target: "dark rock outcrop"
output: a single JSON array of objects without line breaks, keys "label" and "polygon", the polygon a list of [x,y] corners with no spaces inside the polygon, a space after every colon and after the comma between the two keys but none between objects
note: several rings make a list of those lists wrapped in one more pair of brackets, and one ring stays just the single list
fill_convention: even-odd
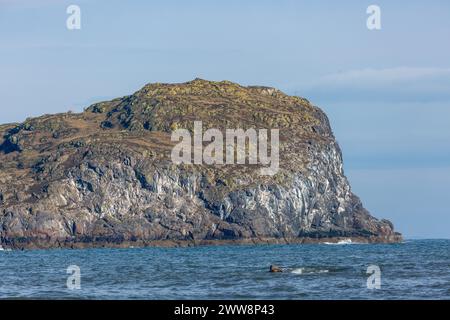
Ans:
[{"label": "dark rock outcrop", "polygon": [[[133,95],[93,105],[80,114],[66,113],[29,119],[22,124],[0,125],[0,245],[14,248],[149,245],[182,245],[224,243],[299,242],[334,241],[344,238],[351,238],[367,242],[395,242],[401,239],[390,222],[372,217],[353,193],[343,172],[342,157],[325,114],[305,99],[286,95],[276,89],[263,87],[243,87],[227,81],[214,82],[198,79],[184,84],[149,84]],[[192,129],[194,120],[202,120],[204,128],[280,128],[280,169],[274,177],[258,175],[259,167],[254,165],[176,165],[169,159],[173,144],[170,134],[176,128]]]}]

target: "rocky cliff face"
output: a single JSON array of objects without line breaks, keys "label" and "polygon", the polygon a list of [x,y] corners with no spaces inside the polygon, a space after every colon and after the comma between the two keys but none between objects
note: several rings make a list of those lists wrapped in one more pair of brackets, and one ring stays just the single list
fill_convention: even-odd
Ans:
[{"label": "rocky cliff face", "polygon": [[[214,82],[198,79],[184,84],[149,84],[133,95],[93,105],[80,114],[65,113],[30,119],[23,123],[0,126],[0,245],[14,248],[152,245],[182,245],[230,242],[248,243],[336,241],[343,238],[352,238],[368,242],[394,242],[402,239],[389,221],[375,219],[363,207],[359,199],[352,193],[342,167],[342,157],[325,114],[305,99],[288,96],[273,88],[259,87],[243,87],[227,81]],[[186,128],[192,131],[193,121],[202,120],[204,128],[278,128],[280,135],[280,169],[274,176],[260,176],[258,165],[175,165],[170,157],[174,144],[171,140],[171,131],[177,128]]]}]

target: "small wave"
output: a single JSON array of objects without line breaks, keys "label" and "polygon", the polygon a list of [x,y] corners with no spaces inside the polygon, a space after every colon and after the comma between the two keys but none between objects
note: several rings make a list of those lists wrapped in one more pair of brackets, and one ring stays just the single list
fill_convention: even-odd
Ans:
[{"label": "small wave", "polygon": [[324,269],[308,268],[296,268],[291,271],[291,273],[296,274],[315,274],[328,273],[329,271],[328,269]]},{"label": "small wave", "polygon": [[341,245],[354,244],[351,239],[342,239],[344,240],[340,240],[337,242],[324,242],[324,244],[331,245]]}]

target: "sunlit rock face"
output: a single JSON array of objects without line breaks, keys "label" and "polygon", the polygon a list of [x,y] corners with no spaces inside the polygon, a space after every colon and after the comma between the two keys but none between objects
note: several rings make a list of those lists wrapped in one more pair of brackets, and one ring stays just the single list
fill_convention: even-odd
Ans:
[{"label": "sunlit rock face", "polygon": [[[149,84],[132,95],[92,105],[80,114],[66,113],[30,119],[20,124],[0,125],[0,239],[2,246],[18,248],[153,245],[182,245],[236,243],[277,243],[331,241],[348,238],[364,242],[398,242],[402,236],[394,231],[391,222],[372,217],[353,193],[343,171],[342,156],[325,114],[306,99],[287,95],[273,88],[261,87],[244,87],[228,81],[215,82],[197,79],[183,84]],[[261,165],[241,164],[218,165],[196,164],[174,164],[170,155],[176,142],[171,141],[171,132],[182,127],[192,132],[194,121],[202,121],[203,129],[279,129],[279,170],[273,175],[260,175]]]}]

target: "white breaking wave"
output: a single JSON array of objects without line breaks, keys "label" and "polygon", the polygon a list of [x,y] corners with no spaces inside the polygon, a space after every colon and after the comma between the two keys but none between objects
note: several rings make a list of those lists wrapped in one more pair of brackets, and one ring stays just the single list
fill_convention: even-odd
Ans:
[{"label": "white breaking wave", "polygon": [[352,240],[350,239],[342,239],[344,240],[339,240],[339,241],[335,243],[333,242],[324,242],[324,244],[331,245],[340,245],[353,244]]},{"label": "white breaking wave", "polygon": [[296,274],[312,274],[327,273],[330,271],[326,269],[322,269],[306,268],[298,268],[293,270],[292,269],[291,273]]}]

